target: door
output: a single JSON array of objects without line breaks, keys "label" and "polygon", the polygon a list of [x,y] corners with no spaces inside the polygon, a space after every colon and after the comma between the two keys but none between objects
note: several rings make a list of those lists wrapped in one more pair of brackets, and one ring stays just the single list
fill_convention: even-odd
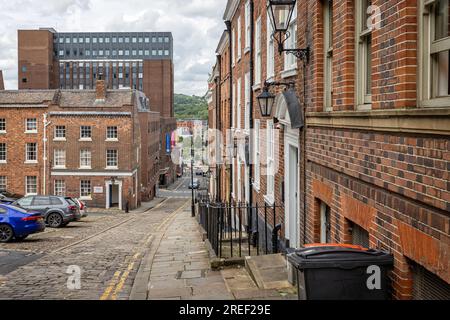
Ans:
[{"label": "door", "polygon": [[288,230],[287,238],[289,239],[290,247],[293,248],[299,248],[298,223],[298,148],[289,144],[288,153],[288,170],[287,197],[288,207],[287,205],[288,213]]}]

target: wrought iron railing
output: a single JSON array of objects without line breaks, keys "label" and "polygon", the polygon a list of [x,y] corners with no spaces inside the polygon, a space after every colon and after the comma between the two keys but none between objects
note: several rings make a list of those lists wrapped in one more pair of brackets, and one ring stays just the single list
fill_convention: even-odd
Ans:
[{"label": "wrought iron railing", "polygon": [[205,195],[197,194],[197,215],[200,223],[206,232],[207,237],[213,249],[218,257],[224,258],[228,258],[259,255],[278,253],[279,249],[279,235],[282,224],[276,214],[279,207],[275,205],[270,206],[265,203],[264,205],[253,205],[242,202],[220,202],[214,201]]}]

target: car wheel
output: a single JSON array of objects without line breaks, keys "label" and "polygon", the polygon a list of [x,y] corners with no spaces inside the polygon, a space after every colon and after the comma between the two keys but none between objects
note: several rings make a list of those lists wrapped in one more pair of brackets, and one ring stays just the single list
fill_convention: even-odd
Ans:
[{"label": "car wheel", "polygon": [[2,224],[4,225],[0,225],[0,242],[5,243],[11,241],[11,240],[14,236],[14,232],[12,228],[8,225]]},{"label": "car wheel", "polygon": [[59,228],[63,226],[63,219],[61,215],[57,213],[52,213],[48,215],[47,220],[47,224],[52,228]]}]

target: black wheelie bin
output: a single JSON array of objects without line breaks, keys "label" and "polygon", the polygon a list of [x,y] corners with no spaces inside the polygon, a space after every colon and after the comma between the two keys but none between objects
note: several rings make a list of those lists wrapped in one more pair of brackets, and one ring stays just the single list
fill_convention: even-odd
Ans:
[{"label": "black wheelie bin", "polygon": [[363,248],[359,246],[335,244],[311,244],[288,255],[288,260],[293,266],[297,274],[298,300],[390,300],[390,287],[388,273],[393,265],[393,255],[383,251]]}]

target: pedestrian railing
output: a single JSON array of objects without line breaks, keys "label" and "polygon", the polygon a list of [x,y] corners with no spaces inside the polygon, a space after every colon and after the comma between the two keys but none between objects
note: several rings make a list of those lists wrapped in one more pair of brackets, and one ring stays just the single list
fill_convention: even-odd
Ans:
[{"label": "pedestrian railing", "polygon": [[208,196],[202,195],[197,195],[197,213],[199,221],[206,232],[209,241],[213,249],[218,257],[227,258],[261,255],[279,252],[279,235],[281,228],[281,223],[277,221],[276,211],[280,208],[276,205],[270,206],[266,204],[259,206],[241,202],[222,202],[212,201]]}]

